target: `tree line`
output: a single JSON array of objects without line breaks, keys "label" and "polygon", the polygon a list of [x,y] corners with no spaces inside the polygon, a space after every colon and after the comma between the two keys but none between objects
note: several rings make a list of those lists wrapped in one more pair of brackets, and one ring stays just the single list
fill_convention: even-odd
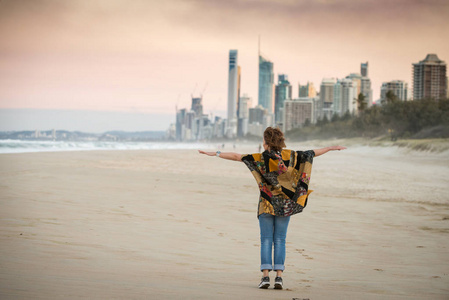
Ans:
[{"label": "tree line", "polygon": [[372,138],[384,136],[394,140],[404,138],[449,138],[449,99],[424,99],[409,101],[402,101],[390,90],[386,95],[386,99],[379,105],[374,105],[368,108],[364,95],[360,93],[353,103],[357,105],[358,114],[351,114],[348,112],[341,116],[334,114],[330,120],[325,116],[314,124],[312,124],[307,120],[303,127],[294,129],[286,133],[287,137],[294,139],[317,139],[363,137]]}]

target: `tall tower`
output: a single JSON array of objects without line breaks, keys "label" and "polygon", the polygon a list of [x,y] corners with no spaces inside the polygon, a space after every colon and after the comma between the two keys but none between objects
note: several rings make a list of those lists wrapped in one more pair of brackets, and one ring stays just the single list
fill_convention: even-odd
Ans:
[{"label": "tall tower", "polygon": [[230,138],[237,136],[237,114],[239,86],[240,69],[238,65],[238,50],[229,50],[229,66],[228,89],[228,96],[227,119],[228,119],[226,131],[226,136]]},{"label": "tall tower", "polygon": [[195,117],[201,117],[203,114],[202,95],[199,97],[193,97],[193,95],[192,94],[192,99],[191,110],[195,112]]},{"label": "tall tower", "polygon": [[388,91],[392,91],[395,96],[400,100],[403,101],[407,101],[408,99],[408,87],[407,83],[401,80],[392,80],[394,81],[387,82],[383,82],[380,91],[380,97],[381,101],[387,100],[386,99],[386,95]]},{"label": "tall tower", "polygon": [[260,39],[259,42],[259,51],[258,55],[259,59],[259,79],[258,100],[258,104],[267,109],[269,114],[273,114],[274,107],[274,103],[273,98],[274,94],[273,92],[274,82],[273,63],[267,59],[262,56],[260,52]]},{"label": "tall tower", "polygon": [[438,99],[442,99],[446,97],[447,93],[446,63],[438,58],[436,54],[428,54],[424,60],[413,64],[413,98],[416,99],[431,98]]},{"label": "tall tower", "polygon": [[371,81],[369,77],[368,66],[368,62],[364,63],[361,63],[361,77],[362,75],[361,82],[361,90],[360,92],[365,96],[365,100],[367,104],[369,108],[372,104],[373,100],[372,98],[372,94]]},{"label": "tall tower", "polygon": [[368,62],[364,63],[361,63],[361,76],[364,77],[369,77],[368,72]]},{"label": "tall tower", "polygon": [[283,122],[282,117],[283,113],[284,103],[287,99],[288,100],[292,99],[292,86],[291,86],[289,81],[288,80],[288,76],[284,74],[279,74],[278,77],[278,83],[275,88],[275,123],[278,124]]}]

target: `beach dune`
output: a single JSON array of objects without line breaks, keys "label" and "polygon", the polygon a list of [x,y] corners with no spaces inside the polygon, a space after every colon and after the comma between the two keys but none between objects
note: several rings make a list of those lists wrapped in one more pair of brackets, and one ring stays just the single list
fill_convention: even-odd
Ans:
[{"label": "beach dune", "polygon": [[[9,299],[279,299],[449,299],[449,154],[445,153],[408,152],[404,149],[354,146],[345,151],[331,152],[314,160],[310,188],[314,190],[303,213],[292,216],[287,237],[287,256],[283,290],[259,290],[259,232],[257,216],[258,187],[244,164],[200,155],[196,150],[101,151],[6,154],[0,156],[0,299]],[[257,153],[256,145],[236,148],[239,153]]]}]

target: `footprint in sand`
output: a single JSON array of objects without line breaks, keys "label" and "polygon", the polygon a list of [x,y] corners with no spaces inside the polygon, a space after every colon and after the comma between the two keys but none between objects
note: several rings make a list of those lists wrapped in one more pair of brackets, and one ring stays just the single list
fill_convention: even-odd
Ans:
[{"label": "footprint in sand", "polygon": [[374,270],[382,272],[385,270],[382,269],[374,269]]},{"label": "footprint in sand", "polygon": [[310,260],[314,258],[312,257],[311,257],[303,253],[305,250],[303,249],[295,249],[296,251],[300,253],[303,257]]}]

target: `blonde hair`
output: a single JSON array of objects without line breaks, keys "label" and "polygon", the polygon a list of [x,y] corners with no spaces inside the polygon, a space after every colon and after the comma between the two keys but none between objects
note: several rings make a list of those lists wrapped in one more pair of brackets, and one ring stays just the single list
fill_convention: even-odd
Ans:
[{"label": "blonde hair", "polygon": [[263,136],[266,144],[268,145],[270,149],[275,151],[279,153],[282,149],[282,148],[286,147],[284,135],[280,129],[278,128],[271,127],[267,127],[265,131]]}]

